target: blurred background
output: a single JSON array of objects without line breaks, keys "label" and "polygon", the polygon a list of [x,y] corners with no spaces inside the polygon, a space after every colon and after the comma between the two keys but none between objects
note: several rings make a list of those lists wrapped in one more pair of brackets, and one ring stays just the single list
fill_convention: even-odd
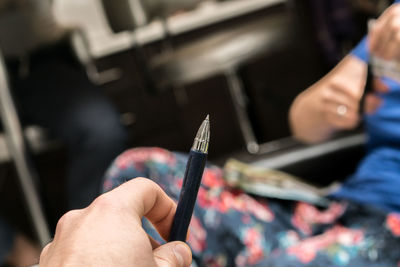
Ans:
[{"label": "blurred background", "polygon": [[[52,11],[58,23],[74,30],[70,37],[71,47],[90,80],[107,98],[117,110],[120,121],[127,132],[127,147],[158,146],[171,150],[185,152],[189,150],[201,121],[209,114],[211,122],[211,138],[209,158],[212,162],[222,165],[226,159],[233,157],[246,161],[253,161],[263,157],[267,154],[293,145],[288,125],[288,110],[291,103],[298,94],[325,74],[362,38],[366,31],[367,19],[378,16],[392,1],[366,0],[226,0],[222,1],[202,0],[151,0],[111,1],[89,0],[53,0]],[[60,215],[67,210],[65,187],[69,157],[65,143],[56,136],[51,135],[45,127],[20,121],[31,167],[36,170],[39,179],[35,180],[44,206],[47,219],[53,227]],[[14,166],[15,158],[7,145],[6,133],[0,136],[0,170],[1,210],[16,224],[28,229],[30,224],[17,178],[19,174]],[[102,120],[101,116],[94,116],[92,120]]]}]

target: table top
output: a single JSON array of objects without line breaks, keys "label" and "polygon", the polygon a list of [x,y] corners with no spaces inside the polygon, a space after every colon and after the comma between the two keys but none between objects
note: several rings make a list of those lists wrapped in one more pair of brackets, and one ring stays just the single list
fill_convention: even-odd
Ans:
[{"label": "table top", "polygon": [[[54,4],[54,13],[59,22],[65,25],[70,25],[79,26],[83,28],[88,37],[90,46],[90,52],[95,58],[99,58],[123,51],[129,49],[134,42],[133,34],[129,32],[125,32],[114,34],[109,27],[104,16],[100,2],[96,0],[56,0]],[[175,15],[167,19],[167,26],[170,34],[173,36],[188,32],[233,18],[254,12],[275,5],[284,3],[288,0],[232,0],[223,2],[205,1],[195,10]],[[135,35],[139,43],[143,45],[149,43],[162,39],[164,35],[162,23],[159,21],[155,21],[136,30]]]}]

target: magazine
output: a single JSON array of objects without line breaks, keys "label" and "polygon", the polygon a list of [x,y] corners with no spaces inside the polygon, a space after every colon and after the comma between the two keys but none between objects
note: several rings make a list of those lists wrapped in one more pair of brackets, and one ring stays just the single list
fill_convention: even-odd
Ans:
[{"label": "magazine", "polygon": [[229,159],[224,167],[224,179],[230,186],[244,190],[245,192],[259,196],[289,200],[302,201],[321,206],[325,206],[329,205],[329,200],[326,196],[338,188],[339,183],[334,183],[330,186],[321,188],[310,184],[295,176],[281,171],[252,166],[234,159]]}]

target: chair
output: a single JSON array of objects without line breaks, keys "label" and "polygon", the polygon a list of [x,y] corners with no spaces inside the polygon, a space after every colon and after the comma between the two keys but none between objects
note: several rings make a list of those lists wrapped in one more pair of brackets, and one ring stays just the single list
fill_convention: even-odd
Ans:
[{"label": "chair", "polygon": [[113,68],[103,71],[99,71],[96,66],[94,57],[91,55],[90,50],[89,41],[86,35],[83,30],[79,28],[76,28],[70,31],[70,39],[69,37],[71,47],[81,65],[85,68],[88,77],[91,82],[96,85],[103,85],[110,82],[115,81],[121,78],[122,74],[121,70],[117,68]]},{"label": "chair", "polygon": [[[235,27],[203,37],[198,38],[186,44],[175,47],[149,59],[144,59],[141,65],[145,68],[148,79],[155,81],[156,91],[171,87],[176,89],[183,88],[184,85],[198,81],[217,75],[224,75],[244,142],[249,153],[257,154],[260,150],[260,146],[257,142],[252,124],[247,111],[247,98],[242,80],[239,74],[239,70],[242,65],[263,54],[279,48],[288,36],[296,36],[296,30],[290,27],[290,16],[280,13],[256,19],[239,27]],[[194,0],[190,1],[136,0],[125,0],[119,1],[103,0],[104,11],[113,32],[130,31],[134,33],[137,28],[147,24],[156,17],[164,18],[176,10],[194,7],[198,1]],[[164,30],[167,41],[171,38],[164,20]],[[136,50],[141,51],[142,47],[136,42]],[[142,58],[144,52],[139,52]]]},{"label": "chair", "polygon": [[[4,128],[5,144],[7,151],[2,152],[4,159],[10,158],[16,169],[19,183],[21,187],[27,209],[33,225],[34,232],[42,248],[51,240],[51,236],[48,224],[46,220],[37,189],[38,176],[34,167],[31,163],[27,147],[27,143],[29,143],[29,148],[34,152],[41,152],[57,145],[58,141],[49,139],[46,133],[46,130],[34,125],[25,125],[22,127],[9,86],[6,67],[2,56],[0,53],[0,119]],[[120,69],[112,69],[101,72],[97,70],[93,57],[90,55],[88,43],[86,36],[81,29],[75,29],[70,32],[69,40],[71,47],[77,58],[84,67],[90,80],[97,85],[101,85],[118,79],[121,75]]]},{"label": "chair", "polygon": [[347,177],[354,172],[358,163],[365,153],[365,145],[367,138],[364,132],[354,132],[339,136],[331,140],[319,144],[311,145],[298,144],[288,149],[281,149],[274,152],[265,154],[261,159],[253,160],[250,165],[273,169],[277,169],[297,176],[317,185],[327,185],[334,181],[341,180]]},{"label": "chair", "polygon": [[37,181],[37,175],[30,163],[23,132],[9,87],[6,69],[2,55],[0,53],[0,117],[3,127],[8,151],[17,171],[18,180],[24,196],[25,203],[28,209],[29,215],[32,221],[34,230],[39,243],[43,248],[51,239],[50,232],[44,214],[38,193],[35,186],[35,182]]}]

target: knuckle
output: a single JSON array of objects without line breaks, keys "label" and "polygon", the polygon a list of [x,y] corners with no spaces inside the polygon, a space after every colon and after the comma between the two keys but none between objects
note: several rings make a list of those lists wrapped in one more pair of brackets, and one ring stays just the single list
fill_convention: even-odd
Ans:
[{"label": "knuckle", "polygon": [[321,93],[321,98],[323,102],[325,102],[331,99],[332,98],[332,94],[331,90],[323,90]]},{"label": "knuckle", "polygon": [[104,210],[112,209],[115,205],[115,200],[110,194],[106,193],[101,195],[94,200],[90,206],[91,209],[95,208],[99,209]]},{"label": "knuckle", "polygon": [[79,210],[71,210],[64,214],[59,220],[56,227],[56,231],[61,231],[74,221],[77,216],[80,212]]},{"label": "knuckle", "polygon": [[52,243],[50,243],[46,245],[42,250],[39,257],[39,261],[40,263],[44,262],[46,257],[48,256],[50,248],[51,245],[52,247]]},{"label": "knuckle", "polygon": [[392,15],[396,15],[400,14],[400,4],[398,3],[397,3],[393,5],[389,8],[388,13],[388,14],[394,16]]},{"label": "knuckle", "polygon": [[332,79],[331,84],[331,88],[334,89],[340,89],[344,90],[346,87],[346,82],[342,79],[334,78],[336,79]]},{"label": "knuckle", "polygon": [[156,186],[157,184],[153,181],[150,179],[142,177],[137,177],[139,178],[135,178],[133,181],[137,183],[141,183],[142,185],[146,187],[151,187],[149,188]]},{"label": "knuckle", "polygon": [[135,187],[140,185],[140,186],[145,193],[151,194],[158,190],[159,188],[159,187],[156,182],[155,182],[150,179],[142,177],[139,177],[132,180],[132,182]]},{"label": "knuckle", "polygon": [[396,32],[400,30],[400,17],[395,17],[397,18],[392,19],[390,23],[391,28],[396,31]]}]

